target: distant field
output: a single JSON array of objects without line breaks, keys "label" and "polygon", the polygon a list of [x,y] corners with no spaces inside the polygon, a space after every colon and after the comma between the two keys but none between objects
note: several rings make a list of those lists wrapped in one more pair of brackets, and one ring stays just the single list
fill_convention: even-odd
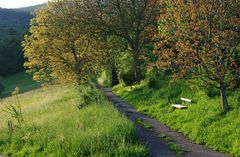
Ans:
[{"label": "distant field", "polygon": [[[20,101],[22,105],[22,109],[24,118],[23,127],[14,131],[12,137],[10,137],[7,125],[8,121],[12,119],[9,115],[5,113],[0,109],[0,155],[15,156],[21,157],[26,156],[40,157],[51,156],[63,157],[67,156],[72,157],[115,157],[144,157],[148,154],[144,146],[139,143],[135,136],[135,130],[133,124],[126,118],[115,110],[107,100],[102,100],[99,105],[94,104],[89,104],[90,106],[80,110],[76,107],[80,100],[79,95],[73,87],[67,86],[53,86],[46,88],[42,88],[19,95]],[[23,84],[20,84],[23,89],[24,84],[28,86],[27,90],[38,86],[33,83],[27,85],[31,78],[27,79],[24,79]],[[4,98],[0,106],[3,107],[6,101],[14,102],[12,98]],[[16,76],[25,76],[27,75],[21,74]],[[17,80],[12,77],[11,80]],[[5,79],[5,86],[7,82]],[[15,85],[10,86],[14,87]]]},{"label": "distant field", "polygon": [[38,83],[32,80],[32,76],[23,72],[21,73],[20,73],[3,78],[2,82],[4,86],[5,89],[4,90],[0,96],[1,97],[3,97],[10,96],[12,91],[17,87],[21,88],[20,89],[20,92],[26,92],[31,90],[36,89],[40,87],[40,83]]}]

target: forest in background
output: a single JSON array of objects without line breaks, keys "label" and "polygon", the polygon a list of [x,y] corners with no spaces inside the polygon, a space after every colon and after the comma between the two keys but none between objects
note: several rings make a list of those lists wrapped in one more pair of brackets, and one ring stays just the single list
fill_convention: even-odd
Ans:
[{"label": "forest in background", "polygon": [[8,9],[0,8],[0,62],[0,77],[3,77],[20,72],[24,70],[23,66],[24,60],[21,44],[22,41],[24,37],[24,35],[28,33],[29,25],[31,17],[33,17],[33,14],[32,14],[34,10],[40,8],[45,5],[36,5],[36,6],[14,9]]},{"label": "forest in background", "polygon": [[14,9],[10,9],[0,8],[0,91],[2,91],[4,87],[1,83],[1,78],[4,77],[20,72],[24,70],[23,64],[25,60],[24,61],[23,53],[21,45],[22,40],[23,42],[24,35],[28,33],[29,26],[30,20],[33,15],[32,16],[33,11],[46,5],[47,4],[43,4],[39,5],[28,7]]},{"label": "forest in background", "polygon": [[24,62],[21,44],[21,42],[23,39],[24,34],[26,34],[28,30],[31,16],[30,12],[19,9],[6,9],[0,8],[0,61],[0,76],[4,77],[21,71],[24,69],[23,66],[23,62]]}]

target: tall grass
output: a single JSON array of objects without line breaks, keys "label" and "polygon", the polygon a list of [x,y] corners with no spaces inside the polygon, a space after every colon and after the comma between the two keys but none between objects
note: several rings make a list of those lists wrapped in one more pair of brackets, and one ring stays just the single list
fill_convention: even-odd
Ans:
[{"label": "tall grass", "polygon": [[[200,144],[204,144],[216,150],[229,154],[233,156],[240,157],[240,92],[229,92],[228,96],[231,107],[231,111],[226,114],[222,114],[221,101],[220,97],[216,94],[215,97],[208,97],[204,91],[204,90],[190,84],[184,81],[180,81],[169,84],[163,77],[159,81],[159,89],[150,88],[148,82],[144,81],[140,84],[132,88],[121,85],[114,87],[114,92],[126,100],[130,104],[135,106],[140,111],[152,117],[169,126],[175,130],[181,132],[189,138]],[[187,104],[189,109],[183,110],[174,110],[170,105],[174,103],[181,103],[180,98],[183,97],[190,98],[197,103]]]},{"label": "tall grass", "polygon": [[[12,118],[0,111],[0,154],[11,156],[32,156],[36,157],[40,156],[51,156],[56,157],[67,156],[86,157],[84,156],[95,157],[110,157],[114,156],[123,157],[144,157],[148,154],[144,146],[140,145],[135,136],[135,131],[132,123],[113,108],[106,100],[102,100],[99,105],[93,104],[80,110],[76,109],[80,99],[73,87],[65,86],[52,86],[48,88],[43,88],[20,95],[19,98],[22,104],[22,109],[24,120],[22,127],[14,131],[12,137],[9,138],[7,127],[7,121]],[[6,98],[10,101],[11,101],[11,98]]]}]

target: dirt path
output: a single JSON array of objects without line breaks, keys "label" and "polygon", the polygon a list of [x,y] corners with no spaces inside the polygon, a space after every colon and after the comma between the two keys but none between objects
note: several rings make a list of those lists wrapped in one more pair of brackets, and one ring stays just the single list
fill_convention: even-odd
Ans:
[{"label": "dirt path", "polygon": [[151,125],[152,129],[150,130],[142,128],[144,127],[137,126],[137,134],[142,142],[146,145],[152,157],[170,157],[175,156],[173,152],[171,152],[167,146],[167,145],[163,140],[159,138],[159,133],[163,133],[167,135],[172,138],[174,143],[179,146],[185,151],[184,157],[227,157],[227,156],[221,153],[216,152],[209,149],[204,146],[196,144],[187,139],[181,134],[172,130],[167,126],[160,123],[156,120],[150,118],[136,111],[137,110],[133,107],[124,102],[121,98],[116,96],[112,93],[110,88],[100,88],[105,94],[112,103],[117,107],[120,112],[124,113],[127,117],[133,121],[136,121],[137,119],[141,119],[145,122]]}]

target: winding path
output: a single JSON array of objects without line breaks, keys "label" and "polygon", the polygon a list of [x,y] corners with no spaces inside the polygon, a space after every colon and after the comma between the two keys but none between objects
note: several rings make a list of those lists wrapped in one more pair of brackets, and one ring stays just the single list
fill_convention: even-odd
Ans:
[{"label": "winding path", "polygon": [[138,119],[141,119],[152,126],[152,130],[144,129],[144,128],[140,126],[136,126],[137,134],[141,142],[145,144],[149,150],[151,156],[154,157],[173,157],[176,155],[172,152],[171,152],[167,146],[166,142],[162,140],[159,136],[160,133],[163,133],[167,135],[172,138],[174,143],[182,148],[182,149],[187,152],[182,156],[187,157],[227,157],[226,155],[209,149],[206,147],[201,145],[195,144],[191,141],[187,139],[180,133],[174,131],[167,126],[162,124],[156,120],[150,118],[136,111],[137,110],[133,107],[124,102],[121,98],[115,95],[111,92],[111,88],[104,88],[100,87],[100,88],[105,94],[109,100],[110,101],[117,107],[119,111],[126,115],[130,120],[135,121]]}]

